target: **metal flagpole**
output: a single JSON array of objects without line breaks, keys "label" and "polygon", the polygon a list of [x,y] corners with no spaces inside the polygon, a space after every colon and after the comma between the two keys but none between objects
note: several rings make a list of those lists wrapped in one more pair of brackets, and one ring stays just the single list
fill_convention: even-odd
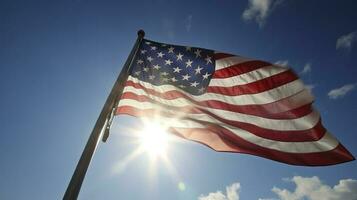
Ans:
[{"label": "metal flagpole", "polygon": [[80,159],[73,174],[69,184],[63,198],[65,200],[72,200],[77,199],[83,181],[89,165],[99,142],[102,132],[104,132],[103,141],[105,142],[107,138],[109,133],[109,129],[115,107],[117,105],[117,101],[123,90],[125,82],[128,76],[129,68],[138,49],[141,42],[145,35],[145,33],[143,30],[139,30],[137,39],[132,50],[125,63],[108,97],[98,118],[90,136],[83,151]]}]

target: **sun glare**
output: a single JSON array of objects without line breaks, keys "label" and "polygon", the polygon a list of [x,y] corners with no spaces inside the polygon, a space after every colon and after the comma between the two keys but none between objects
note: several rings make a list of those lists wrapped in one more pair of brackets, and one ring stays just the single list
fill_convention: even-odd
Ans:
[{"label": "sun glare", "polygon": [[141,130],[140,135],[140,145],[143,150],[148,153],[153,157],[163,156],[166,153],[168,140],[168,135],[162,126],[158,123],[149,123],[151,124],[146,124],[146,126]]}]

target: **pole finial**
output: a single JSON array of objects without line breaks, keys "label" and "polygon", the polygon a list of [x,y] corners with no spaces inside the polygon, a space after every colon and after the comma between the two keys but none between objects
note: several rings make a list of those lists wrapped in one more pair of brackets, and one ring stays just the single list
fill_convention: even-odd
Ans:
[{"label": "pole finial", "polygon": [[145,34],[144,30],[141,29],[137,32],[138,36],[139,37],[144,38]]}]

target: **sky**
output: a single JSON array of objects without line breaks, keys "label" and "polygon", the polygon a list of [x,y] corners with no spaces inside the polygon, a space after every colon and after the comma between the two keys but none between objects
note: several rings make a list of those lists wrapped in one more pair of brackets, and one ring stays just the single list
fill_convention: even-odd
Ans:
[{"label": "sky", "polygon": [[[92,1],[88,0],[37,1],[1,0],[0,5],[0,119],[1,129],[0,152],[0,199],[61,199],[64,193],[86,142],[104,103],[137,37],[136,30],[145,29],[147,39],[174,44],[196,46],[260,59],[291,66],[311,89],[316,99],[314,105],[320,111],[325,127],[336,136],[353,155],[357,156],[357,129],[356,125],[357,103],[357,2],[352,0],[338,1],[249,0],[235,1],[165,1],[161,0],[141,1]],[[154,161],[146,154],[131,156],[138,147],[137,139],[131,136],[132,130],[142,128],[142,121],[134,117],[117,116],[107,143],[100,143],[83,184],[79,199],[193,199],[206,200],[273,199],[291,200],[306,199],[357,199],[357,161],[326,167],[307,167],[287,165],[251,155],[216,152],[200,144],[176,138],[169,145],[167,152],[169,162],[159,159]]]}]

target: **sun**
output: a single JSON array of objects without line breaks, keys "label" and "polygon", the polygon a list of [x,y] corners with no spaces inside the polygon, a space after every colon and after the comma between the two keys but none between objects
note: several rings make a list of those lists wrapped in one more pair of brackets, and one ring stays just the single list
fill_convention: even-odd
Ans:
[{"label": "sun", "polygon": [[165,155],[167,150],[169,137],[168,139],[168,134],[163,126],[156,122],[152,122],[150,123],[146,123],[143,129],[140,131],[139,136],[140,147],[143,151],[147,152],[150,156],[154,158]]}]

